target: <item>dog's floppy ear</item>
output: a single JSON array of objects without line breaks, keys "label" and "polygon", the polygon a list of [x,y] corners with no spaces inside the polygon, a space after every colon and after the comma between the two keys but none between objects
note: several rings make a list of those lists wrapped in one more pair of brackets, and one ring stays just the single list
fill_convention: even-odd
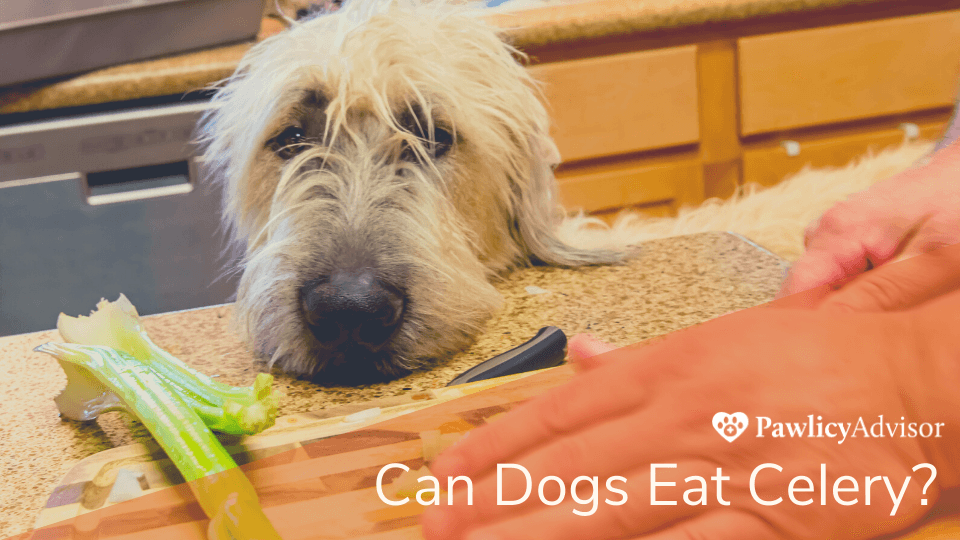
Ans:
[{"label": "dog's floppy ear", "polygon": [[558,185],[552,170],[561,162],[559,152],[554,142],[547,134],[537,133],[530,137],[528,144],[529,164],[525,179],[515,179],[514,233],[532,262],[563,266],[574,266],[611,263],[622,260],[626,254],[613,250],[570,246],[557,236],[558,226],[564,218],[564,213],[558,202]]}]

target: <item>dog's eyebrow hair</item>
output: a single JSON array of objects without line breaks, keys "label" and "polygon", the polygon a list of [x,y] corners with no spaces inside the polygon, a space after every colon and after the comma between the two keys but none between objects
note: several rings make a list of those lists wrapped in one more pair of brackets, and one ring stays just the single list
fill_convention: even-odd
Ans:
[{"label": "dog's eyebrow hair", "polygon": [[321,132],[317,136],[322,137],[326,122],[326,109],[330,101],[322,89],[308,89],[302,91],[301,97],[293,102],[293,106],[289,113],[291,120],[301,128],[306,128],[311,118],[319,118],[324,119],[320,121]]},{"label": "dog's eyebrow hair", "polygon": [[325,93],[321,90],[316,89],[306,92],[301,102],[304,106],[319,108],[324,108],[328,105],[329,101]]},{"label": "dog's eyebrow hair", "polygon": [[400,127],[414,134],[422,134],[426,132],[428,123],[428,119],[424,113],[422,106],[417,102],[405,104],[397,116],[397,120]]},{"label": "dog's eyebrow hair", "polygon": [[[298,124],[303,121],[304,116],[310,111],[317,111],[324,112],[329,102],[325,94],[320,90],[303,90],[298,97],[291,98],[291,103],[284,116],[287,120]],[[275,130],[278,134],[287,124]]]},{"label": "dog's eyebrow hair", "polygon": [[397,123],[403,129],[419,137],[427,137],[427,132],[429,129],[430,121],[432,120],[434,128],[450,129],[448,122],[444,120],[442,116],[434,115],[432,109],[430,114],[426,114],[421,104],[417,102],[406,103],[396,116]]}]

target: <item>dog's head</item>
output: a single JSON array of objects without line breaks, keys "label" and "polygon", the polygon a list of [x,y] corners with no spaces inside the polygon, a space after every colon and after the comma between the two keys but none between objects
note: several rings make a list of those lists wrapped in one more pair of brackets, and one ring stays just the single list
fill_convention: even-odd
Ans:
[{"label": "dog's head", "polygon": [[224,216],[236,238],[247,247],[234,317],[253,345],[287,371],[353,382],[395,376],[466,343],[500,303],[489,278],[515,264],[531,260],[568,266],[610,258],[611,253],[594,253],[568,248],[553,233],[560,216],[552,168],[560,158],[548,134],[548,117],[532,79],[494,29],[480,19],[481,11],[436,2],[351,0],[339,12],[306,20],[254,47],[215,98],[216,107],[204,123],[205,163],[224,186]]}]

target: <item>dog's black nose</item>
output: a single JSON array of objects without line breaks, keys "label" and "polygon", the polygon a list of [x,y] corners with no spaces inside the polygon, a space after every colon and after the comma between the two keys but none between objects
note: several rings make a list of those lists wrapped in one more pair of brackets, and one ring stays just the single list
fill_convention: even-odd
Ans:
[{"label": "dog's black nose", "polygon": [[386,344],[396,331],[402,318],[405,302],[403,295],[395,288],[377,278],[373,270],[368,267],[355,270],[337,270],[328,277],[321,278],[305,285],[301,292],[301,304],[308,327],[322,346],[330,348],[337,347],[349,341],[360,345],[376,353]]}]

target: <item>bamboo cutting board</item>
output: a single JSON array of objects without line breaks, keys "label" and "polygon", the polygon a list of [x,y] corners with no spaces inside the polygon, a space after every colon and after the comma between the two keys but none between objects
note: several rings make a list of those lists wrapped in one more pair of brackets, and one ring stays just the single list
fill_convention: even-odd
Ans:
[{"label": "bamboo cutting board", "polygon": [[[421,506],[415,502],[398,508],[386,506],[375,494],[376,473],[387,463],[402,462],[415,469],[422,465],[420,431],[465,432],[484,423],[484,419],[510,409],[517,402],[531,397],[568,378],[568,369],[533,372],[437,389],[324,411],[280,417],[275,426],[258,435],[224,443],[256,487],[267,514],[286,540],[350,538],[419,538],[417,519]],[[108,538],[189,538],[204,539],[207,521],[172,463],[157,445],[136,444],[96,453],[74,466],[53,490],[37,520],[34,538],[81,539]],[[115,500],[117,476],[139,476],[139,497],[123,502]],[[513,382],[504,393],[476,393]],[[385,477],[385,484],[400,474],[398,469]],[[342,508],[351,508],[349,516]]]},{"label": "bamboo cutting board", "polygon": [[[413,501],[397,508],[382,503],[376,492],[376,478],[383,465],[401,462],[413,470],[423,466],[421,432],[435,429],[443,433],[464,433],[573,376],[571,368],[562,367],[419,393],[378,403],[377,408],[360,410],[361,406],[283,417],[272,429],[228,447],[257,490],[266,514],[285,540],[311,539],[316,540],[422,540],[418,519],[423,507]],[[207,519],[177,472],[157,446],[134,445],[101,452],[79,463],[53,491],[37,522],[37,530],[24,536],[39,540],[172,540],[206,540]],[[950,499],[931,514],[931,519],[899,540],[954,540],[960,538],[957,496]],[[141,495],[125,502],[111,502],[110,495],[120,468],[143,474]],[[392,481],[401,471],[394,469],[384,477],[384,485]]]}]

